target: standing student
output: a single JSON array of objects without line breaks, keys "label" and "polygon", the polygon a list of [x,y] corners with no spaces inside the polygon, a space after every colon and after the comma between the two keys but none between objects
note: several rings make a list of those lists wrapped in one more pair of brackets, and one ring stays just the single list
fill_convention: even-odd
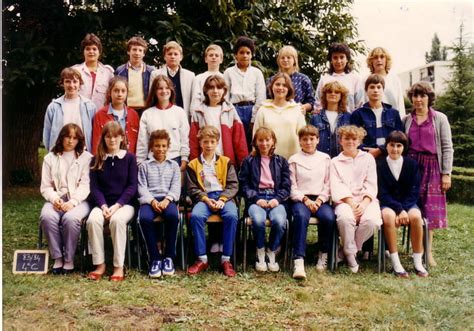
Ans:
[{"label": "standing student", "polygon": [[322,89],[321,100],[322,110],[318,113],[312,115],[310,123],[318,129],[319,135],[319,142],[317,146],[318,150],[329,155],[332,158],[336,156],[340,153],[341,149],[339,144],[338,129],[343,126],[350,124],[350,114],[347,110],[347,101],[348,91],[339,81],[334,81],[326,84]]},{"label": "standing student", "polygon": [[[173,101],[177,106],[183,108],[188,118],[191,116],[191,109],[190,109],[192,97],[193,85],[195,74],[181,66],[181,62],[183,58],[183,49],[176,41],[169,41],[163,48],[163,52],[165,63],[165,65],[160,68],[153,71],[150,79],[152,83],[158,75],[164,75],[172,81],[175,94],[175,101]],[[153,94],[153,90],[151,89],[149,94]]]},{"label": "standing student", "polygon": [[265,98],[266,94],[265,89],[265,81],[262,72],[257,68],[251,65],[252,58],[255,53],[255,45],[253,40],[247,37],[241,36],[236,41],[234,45],[233,50],[235,61],[235,65],[226,69],[224,73],[224,78],[229,89],[228,100],[234,105],[245,128],[247,140],[247,145],[250,147],[252,139],[252,130],[251,125],[254,123],[257,112]]},{"label": "standing student", "polygon": [[151,72],[156,69],[154,66],[147,65],[143,60],[148,47],[147,42],[142,37],[134,36],[127,41],[127,54],[129,58],[128,62],[118,67],[115,71],[115,75],[124,77],[128,82],[129,88],[126,101],[128,107],[132,108],[141,115],[145,108],[145,103],[148,95],[150,83]]},{"label": "standing student", "polygon": [[78,125],[71,123],[65,125],[59,133],[57,141],[51,151],[45,156],[42,167],[41,185],[40,190],[42,195],[47,201],[42,208],[40,216],[40,225],[48,241],[50,255],[55,261],[51,272],[55,275],[66,273],[71,273],[74,269],[74,257],[81,228],[81,221],[89,214],[90,208],[86,200],[90,192],[89,183],[89,166],[92,155],[84,150],[85,144],[84,135]]},{"label": "standing student", "polygon": [[223,77],[223,75],[219,69],[223,61],[223,51],[221,47],[214,44],[210,44],[206,49],[204,55],[205,62],[207,65],[207,70],[203,73],[196,75],[193,83],[193,87],[191,113],[191,117],[194,111],[199,108],[201,104],[205,101],[205,95],[203,92],[203,88],[206,80],[209,76],[214,75],[218,76]]},{"label": "standing student", "polygon": [[392,59],[387,50],[381,47],[376,47],[369,52],[367,59],[367,65],[371,73],[380,75],[384,78],[385,84],[383,102],[390,105],[399,112],[401,119],[406,115],[403,93],[400,80],[397,75],[391,72],[390,71],[392,64]]},{"label": "standing student", "polygon": [[[295,91],[294,100],[296,103],[300,104],[302,113],[305,114],[312,111],[315,102],[313,86],[310,78],[306,75],[299,72],[298,55],[297,50],[292,46],[287,46],[282,47],[278,53],[277,60],[279,71],[288,74],[290,77]],[[268,79],[268,83],[272,80],[273,76]],[[267,98],[271,95],[267,93]]]},{"label": "standing student", "polygon": [[49,151],[54,147],[61,130],[66,124],[73,123],[81,128],[85,139],[85,147],[91,152],[92,128],[92,123],[96,110],[96,106],[89,100],[79,94],[80,85],[84,84],[80,74],[76,69],[70,68],[66,68],[61,71],[60,77],[60,81],[65,93],[60,97],[52,101],[47,107],[44,120],[43,131],[43,141],[45,148]]},{"label": "standing student", "polygon": [[87,227],[89,242],[89,250],[92,255],[92,259],[96,269],[88,274],[88,278],[92,280],[100,280],[106,271],[104,247],[104,224],[109,224],[113,246],[113,273],[110,277],[111,281],[124,281],[124,264],[127,235],[127,224],[134,216],[135,211],[132,205],[137,192],[137,163],[134,155],[126,151],[125,141],[126,137],[124,131],[118,122],[111,121],[104,126],[96,155],[93,159],[90,174],[91,200],[94,207],[91,212],[87,221]]},{"label": "standing student", "polygon": [[446,115],[432,108],[435,98],[435,93],[429,83],[421,82],[414,84],[408,92],[408,96],[415,110],[404,118],[405,131],[410,141],[408,154],[418,162],[422,176],[420,190],[419,206],[423,215],[428,221],[429,236],[428,249],[428,263],[434,267],[436,263],[433,257],[432,248],[435,229],[442,229],[447,227],[447,215],[446,192],[451,188],[451,176],[453,161],[453,147],[450,124]]},{"label": "standing student", "polygon": [[[180,196],[181,174],[178,164],[174,161],[166,158],[170,143],[170,137],[166,130],[156,130],[151,133],[149,141],[149,149],[152,153],[152,157],[141,164],[139,168],[138,181],[138,185],[139,201],[141,205],[139,213],[140,223],[147,245],[150,260],[149,277],[156,278],[175,274],[174,261],[176,254],[176,244],[177,232],[179,221],[177,204]],[[155,216],[162,216],[165,226],[165,251],[163,256],[158,249],[159,229],[159,224],[154,222]]]},{"label": "standing student", "polygon": [[91,100],[95,104],[97,109],[103,107],[106,101],[106,91],[110,80],[114,75],[114,71],[111,66],[102,64],[99,60],[102,53],[102,44],[99,38],[94,33],[88,33],[82,41],[80,46],[84,56],[84,62],[73,66],[74,69],[78,70],[81,75],[84,82],[79,92],[83,96]]},{"label": "standing student", "polygon": [[142,162],[148,158],[148,146],[149,138],[152,132],[159,129],[164,129],[169,133],[171,141],[168,153],[168,157],[176,161],[180,166],[183,172],[186,167],[189,155],[189,124],[187,116],[184,109],[174,104],[176,95],[172,81],[166,75],[157,75],[153,81],[146,105],[147,108],[141,116],[137,148],[137,158],[138,162]]},{"label": "standing student", "polygon": [[[287,215],[285,207],[285,203],[289,196],[291,187],[289,167],[285,157],[275,154],[277,139],[274,132],[270,128],[260,127],[255,133],[252,142],[254,149],[251,155],[244,160],[239,176],[241,190],[246,201],[249,216],[252,220],[252,228],[256,242],[256,270],[263,272],[269,270],[273,272],[279,272],[279,266],[276,260],[276,255],[279,250],[282,237],[287,229]],[[268,250],[265,254],[265,224],[267,217],[271,222],[271,229]],[[265,259],[265,255],[268,259],[268,265]]]},{"label": "standing student", "polygon": [[335,43],[330,46],[328,54],[328,60],[330,63],[328,74],[323,75],[320,79],[317,86],[315,96],[315,107],[317,110],[321,109],[321,91],[324,85],[332,81],[338,81],[343,85],[344,85],[349,92],[347,100],[347,111],[351,112],[363,105],[364,95],[363,86],[361,80],[358,75],[351,71],[351,51],[347,45],[340,43]]},{"label": "standing student", "polygon": [[331,160],[330,173],[330,182],[331,194],[335,208],[336,219],[339,232],[342,239],[344,253],[348,266],[353,273],[358,273],[359,265],[356,259],[356,253],[362,249],[363,243],[373,235],[375,230],[379,228],[382,223],[380,209],[377,197],[377,176],[375,159],[368,153],[358,149],[366,133],[364,129],[352,125],[339,127],[339,134],[342,151],[339,155]]},{"label": "standing student", "polygon": [[381,158],[377,163],[378,187],[378,196],[382,210],[383,228],[384,235],[387,243],[394,272],[397,277],[408,278],[408,274],[402,266],[398,255],[397,244],[397,228],[401,225],[409,225],[413,250],[413,261],[417,276],[422,277],[427,277],[428,273],[422,264],[423,246],[423,220],[420,210],[417,205],[420,188],[420,176],[417,162],[411,158],[403,155],[408,151],[408,138],[402,131],[392,131],[386,139],[386,148],[389,155],[385,158]]},{"label": "standing student", "polygon": [[264,102],[258,111],[253,129],[254,134],[260,127],[266,127],[274,131],[278,142],[275,152],[287,159],[299,150],[298,131],[306,125],[304,116],[300,110],[300,106],[293,101],[294,91],[291,80],[287,74],[283,73],[278,73],[273,78],[268,88],[272,99]]},{"label": "standing student", "polygon": [[304,268],[304,262],[306,246],[307,230],[310,218],[313,215],[318,218],[318,238],[319,244],[318,261],[316,267],[316,271],[323,271],[327,269],[328,254],[330,250],[336,225],[334,212],[329,203],[330,194],[329,173],[331,159],[328,155],[316,150],[319,140],[319,134],[317,128],[311,125],[308,125],[300,129],[298,133],[301,151],[290,157],[289,161],[291,184],[291,192],[293,223],[293,253],[294,265],[293,278],[306,278],[306,274]]},{"label": "standing student", "polygon": [[93,121],[92,146],[92,152],[95,156],[98,147],[102,130],[105,124],[110,121],[115,121],[119,123],[124,131],[125,130],[127,150],[134,154],[136,153],[139,125],[139,116],[135,110],[127,106],[126,102],[128,93],[128,85],[127,81],[124,77],[116,76],[110,81],[106,96],[107,105],[101,108],[96,114]]},{"label": "standing student", "polygon": [[230,163],[230,159],[216,154],[216,150],[220,135],[218,129],[212,126],[205,126],[197,133],[202,152],[200,156],[189,163],[186,170],[186,176],[189,194],[194,204],[191,215],[190,221],[195,243],[195,253],[198,258],[188,270],[189,275],[194,275],[206,270],[209,266],[206,251],[205,225],[209,216],[214,213],[221,215],[223,226],[223,252],[221,258],[221,268],[224,274],[229,277],[234,277],[236,273],[230,261],[233,249],[238,219],[237,207],[233,201],[238,191],[238,181],[234,166]]}]

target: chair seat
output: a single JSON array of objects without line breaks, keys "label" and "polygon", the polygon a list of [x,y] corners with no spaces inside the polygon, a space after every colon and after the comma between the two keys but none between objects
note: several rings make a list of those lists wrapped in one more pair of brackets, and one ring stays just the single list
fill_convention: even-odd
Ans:
[{"label": "chair seat", "polygon": [[162,215],[157,215],[153,220],[153,222],[159,223],[164,221],[164,217],[163,219]]},{"label": "chair seat", "polygon": [[[252,225],[252,219],[250,217],[246,217],[245,222],[246,225],[248,226]],[[266,219],[265,224],[266,227],[271,227],[271,221],[268,219]]]},{"label": "chair seat", "polygon": [[210,223],[221,223],[223,222],[221,216],[217,214],[211,214],[208,219],[207,222]]},{"label": "chair seat", "polygon": [[314,217],[310,217],[309,222],[310,225],[315,225],[319,224],[319,222],[318,218]]}]

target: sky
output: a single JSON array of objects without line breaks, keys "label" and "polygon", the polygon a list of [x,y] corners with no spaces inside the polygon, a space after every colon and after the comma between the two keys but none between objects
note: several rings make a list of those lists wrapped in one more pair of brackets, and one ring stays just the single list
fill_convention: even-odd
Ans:
[{"label": "sky", "polygon": [[[432,38],[437,33],[442,45],[449,46],[455,41],[459,34],[459,27],[462,21],[471,41],[473,41],[474,34],[473,21],[474,0],[413,0],[409,1],[391,0],[355,0],[351,12],[358,24],[359,39],[364,40],[369,50],[378,46],[386,48],[392,57],[393,62],[392,71],[397,74],[425,64],[425,52],[430,51]],[[362,55],[355,58],[359,65],[359,72],[364,74],[369,73],[365,61],[367,55]]]}]

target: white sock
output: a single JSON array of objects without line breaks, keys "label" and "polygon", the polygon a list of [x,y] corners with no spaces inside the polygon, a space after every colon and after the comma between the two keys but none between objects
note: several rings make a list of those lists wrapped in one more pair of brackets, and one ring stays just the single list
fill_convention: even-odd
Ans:
[{"label": "white sock", "polygon": [[399,260],[398,252],[394,252],[396,253],[390,253],[390,257],[394,271],[398,273],[400,273],[405,272],[405,271]]},{"label": "white sock", "polygon": [[423,253],[413,253],[413,260],[415,269],[421,272],[426,272],[426,270],[423,265],[422,260]]},{"label": "white sock", "polygon": [[203,255],[198,257],[203,263],[207,263],[208,262],[208,258],[207,255]]},{"label": "white sock", "polygon": [[269,263],[270,265],[275,264],[275,261],[276,253],[272,251],[268,251],[267,254],[267,255],[269,259]]},{"label": "white sock", "polygon": [[260,263],[264,263],[265,261],[265,248],[257,248],[257,254],[258,262]]},{"label": "white sock", "polygon": [[230,261],[230,256],[226,256],[222,255],[221,258],[221,263],[223,263],[227,261]]},{"label": "white sock", "polygon": [[55,259],[54,262],[53,268],[59,268],[63,267],[64,264],[63,259],[64,258],[57,258],[59,259]]},{"label": "white sock", "polygon": [[72,262],[64,262],[63,269],[68,270],[73,270],[74,268],[74,263]]},{"label": "white sock", "polygon": [[354,254],[347,254],[346,257],[347,264],[351,267],[354,267],[358,265],[357,261]]}]

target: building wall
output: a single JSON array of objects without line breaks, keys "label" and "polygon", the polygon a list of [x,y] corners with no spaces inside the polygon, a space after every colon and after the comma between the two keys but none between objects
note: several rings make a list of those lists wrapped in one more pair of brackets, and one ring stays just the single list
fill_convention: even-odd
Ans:
[{"label": "building wall", "polygon": [[435,61],[399,74],[399,76],[403,90],[406,91],[410,88],[411,85],[420,81],[425,81],[431,83],[435,91],[436,95],[442,95],[446,90],[447,86],[447,82],[450,78],[450,74],[451,70],[450,67],[451,61]]}]

